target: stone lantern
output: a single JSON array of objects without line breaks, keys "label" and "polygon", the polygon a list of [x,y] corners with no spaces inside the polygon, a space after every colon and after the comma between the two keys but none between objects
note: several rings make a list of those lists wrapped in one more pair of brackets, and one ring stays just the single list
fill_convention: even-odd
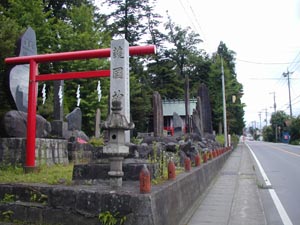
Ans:
[{"label": "stone lantern", "polygon": [[111,112],[107,119],[102,125],[103,129],[108,130],[109,137],[109,141],[107,145],[103,149],[103,153],[109,156],[110,164],[110,171],[107,173],[110,177],[110,187],[122,187],[122,178],[124,174],[122,170],[122,162],[125,156],[129,155],[129,147],[125,145],[125,130],[129,130],[134,128],[134,124],[128,122],[126,118],[121,112],[122,106],[121,107],[120,95],[118,95],[113,98],[112,103]]}]

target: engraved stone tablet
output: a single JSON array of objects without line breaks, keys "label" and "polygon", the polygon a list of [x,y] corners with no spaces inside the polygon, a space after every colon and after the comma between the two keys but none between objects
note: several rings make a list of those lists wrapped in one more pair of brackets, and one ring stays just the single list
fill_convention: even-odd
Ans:
[{"label": "engraved stone tablet", "polygon": [[[12,68],[9,75],[9,82],[11,94],[18,110],[21,111],[27,112],[28,104],[28,95],[29,73],[29,65],[27,64],[25,65],[17,65]],[[30,27],[29,27],[19,40],[17,48],[17,54],[20,56],[37,55],[36,38],[35,31]]]},{"label": "engraved stone tablet", "polygon": [[[120,99],[122,107],[121,113],[126,117],[127,121],[130,121],[130,101],[129,78],[129,43],[124,39],[119,40],[111,40],[111,66],[110,87],[110,105],[112,101],[112,97],[115,93],[119,93],[124,97]],[[130,135],[129,131],[125,131],[125,142],[130,142]]]}]

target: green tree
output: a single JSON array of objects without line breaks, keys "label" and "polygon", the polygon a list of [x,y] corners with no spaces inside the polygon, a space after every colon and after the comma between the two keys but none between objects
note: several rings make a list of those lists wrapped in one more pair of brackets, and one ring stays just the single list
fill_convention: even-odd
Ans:
[{"label": "green tree", "polygon": [[124,38],[128,41],[130,45],[136,45],[142,38],[144,36],[147,29],[147,17],[152,8],[154,3],[155,5],[155,1],[145,0],[109,0],[101,2],[104,6],[108,6],[112,10],[108,16],[109,16],[111,22],[109,23],[108,28],[111,30],[113,37]]},{"label": "green tree", "polygon": [[[235,71],[235,66],[234,57],[235,53],[227,48],[225,44],[221,42],[216,53],[212,57],[212,63],[210,68],[208,85],[209,87],[212,107],[213,121],[213,126],[214,130],[218,130],[219,133],[222,133],[223,127],[223,102],[221,72],[221,56],[222,56],[224,72],[225,86],[225,90],[227,121],[227,128],[229,133],[242,134],[244,126],[244,105],[241,101],[241,97],[243,96],[243,86],[237,81],[237,77]],[[233,103],[233,95],[235,100]]]},{"label": "green tree", "polygon": [[4,15],[4,9],[1,5],[0,8],[0,28],[1,26],[0,33],[0,53],[1,51],[0,58],[0,101],[2,105],[0,109],[0,118],[2,118],[3,114],[12,108],[10,108],[10,103],[8,102],[9,96],[7,96],[7,93],[9,93],[9,88],[7,84],[7,80],[4,79],[6,75],[5,73],[6,69],[10,68],[4,63],[5,58],[10,57],[14,55],[14,51],[16,48],[16,41],[19,37],[21,28],[20,28],[15,20],[8,17]]},{"label": "green tree", "polygon": [[[128,41],[130,46],[140,44],[142,43],[142,39],[146,40],[146,35],[150,32],[155,32],[155,26],[159,24],[158,20],[159,16],[153,12],[154,7],[156,0],[111,0],[103,2],[103,6],[108,6],[110,10],[107,29],[111,32],[113,38],[124,38]],[[148,71],[145,67],[151,57],[147,56],[142,57],[130,57],[130,86],[131,116],[135,124],[136,130],[143,131],[147,131],[148,129],[147,122],[151,113],[151,109],[152,83]]]},{"label": "green tree", "polygon": [[75,6],[78,7],[82,5],[87,5],[92,6],[92,1],[88,0],[43,0],[44,7],[44,11],[47,12],[51,12],[51,17],[53,17],[64,21],[64,20],[68,18],[67,13],[68,15],[68,10]]},{"label": "green tree", "polygon": [[9,66],[4,65],[4,58],[16,56],[15,53],[16,47],[16,43],[18,39],[25,30],[30,26],[36,31],[37,37],[41,37],[37,41],[38,49],[45,49],[44,42],[43,41],[49,42],[52,36],[52,32],[50,30],[53,21],[48,19],[47,18],[48,14],[43,12],[43,3],[39,0],[36,1],[34,0],[23,1],[19,0],[9,0],[2,3],[1,1],[0,9],[1,13],[0,14],[1,32],[0,30],[1,50],[1,67],[0,71],[1,75],[1,84],[4,86],[1,89],[0,94],[5,106],[1,108],[1,116],[7,111],[11,109],[11,107],[7,99],[9,99],[9,92],[8,81],[3,79],[8,75],[4,73],[9,71]]},{"label": "green tree", "polygon": [[189,84],[190,74],[194,66],[189,63],[190,58],[196,55],[201,55],[201,53],[198,49],[198,44],[202,42],[199,35],[191,30],[190,28],[183,29],[172,22],[171,17],[166,24],[167,35],[167,39],[173,47],[167,50],[166,53],[169,57],[175,64],[175,69],[180,77],[184,78],[185,82],[184,88],[184,92],[186,119],[186,125],[189,133],[190,131],[190,127],[188,115],[190,115],[189,107],[190,95],[190,91]]},{"label": "green tree", "polygon": [[30,0],[26,1],[20,0],[9,0],[9,8],[6,9],[5,15],[12,19],[14,19],[19,26],[25,31],[29,25],[35,30],[37,39],[37,45],[38,53],[40,54],[49,52],[49,48],[51,48],[51,44],[55,39],[55,33],[52,28],[54,25],[54,20],[49,18],[50,13],[44,13],[44,6],[41,0]]},{"label": "green tree", "polygon": [[300,144],[300,116],[297,117],[292,119],[292,121],[290,127],[290,137],[291,135],[290,143],[298,145]]},{"label": "green tree", "polygon": [[275,138],[274,133],[271,126],[265,126],[263,129],[263,140],[269,142],[275,142]]},{"label": "green tree", "polygon": [[221,134],[223,129],[222,125],[223,119],[223,113],[222,96],[222,92],[221,71],[221,58],[216,55],[214,55],[212,59],[212,63],[210,67],[210,71],[208,76],[209,78],[208,83],[209,93],[212,110],[212,119],[213,129],[217,131],[220,135]]},{"label": "green tree", "polygon": [[[109,39],[106,33],[100,33],[101,25],[96,14],[93,6],[83,4],[79,6],[74,6],[68,11],[65,19],[68,20],[68,24],[64,24],[65,29],[61,30],[59,42],[60,51],[73,51],[104,48],[109,47]],[[102,94],[105,98],[102,99],[101,104],[98,103],[96,90],[98,82],[98,79],[77,79],[73,80],[69,80],[65,82],[65,101],[67,112],[71,111],[76,107],[77,103],[76,93],[78,85],[80,85],[80,93],[81,101],[80,105],[83,115],[83,129],[88,135],[92,135],[94,130],[94,125],[95,112],[97,108],[101,108],[103,119],[106,117],[107,108],[107,104],[104,100],[107,96],[109,92],[109,79],[101,79]],[[109,65],[107,60],[91,59],[93,60],[82,60],[59,64],[63,70],[67,72],[72,71],[86,71],[100,69],[108,69]]]},{"label": "green tree", "polygon": [[163,98],[178,99],[183,98],[184,94],[184,83],[182,78],[178,72],[174,69],[176,64],[171,58],[165,43],[169,43],[167,38],[167,34],[162,33],[159,28],[161,26],[161,22],[158,20],[159,16],[148,13],[148,28],[150,35],[150,39],[146,42],[149,44],[153,44],[156,46],[157,52],[156,54],[150,56],[149,59],[150,59],[147,65],[148,70],[148,76],[153,90],[158,91]]},{"label": "green tree", "polygon": [[[287,125],[288,120],[290,119],[288,115],[283,111],[276,111],[276,113],[273,113],[270,120],[272,131],[273,136],[272,141],[280,140],[282,135],[282,132],[289,131],[289,127]],[[276,136],[276,132],[277,134],[277,139]],[[277,128],[277,133],[276,131]]]},{"label": "green tree", "polygon": [[[202,41],[199,36],[189,28],[181,28],[169,19],[163,30],[159,15],[154,12],[155,0],[111,0],[105,1],[104,5],[109,7],[108,11],[102,7],[97,9],[92,0],[30,0],[26,1],[18,0],[5,0],[0,3],[0,23],[1,27],[0,39],[4,44],[0,44],[2,61],[0,72],[4,71],[4,58],[12,55],[17,37],[30,26],[37,32],[38,54],[57,52],[64,52],[90,49],[105,48],[109,47],[112,38],[124,37],[128,40],[130,45],[136,45],[144,42],[157,45],[157,55],[138,57],[130,57],[130,64],[131,68],[130,75],[131,115],[138,131],[148,131],[148,119],[151,114],[151,98],[153,90],[159,91],[163,98],[181,98],[189,92],[191,96],[195,96],[200,82],[204,82],[209,88],[213,110],[213,122],[215,130],[222,119],[221,71],[219,54],[223,55],[226,81],[226,93],[229,131],[239,133],[243,126],[244,106],[240,100],[243,94],[242,85],[237,82],[235,70],[234,52],[228,49],[224,43],[220,43],[217,54],[210,57],[198,47]],[[93,135],[94,113],[99,106],[102,112],[102,119],[105,119],[108,108],[109,79],[101,79],[102,92],[103,98],[98,104],[96,89],[98,79],[90,80],[81,79],[65,81],[65,87],[64,100],[65,114],[76,108],[76,95],[77,85],[81,85],[81,108],[83,112],[83,130],[89,135]],[[98,60],[46,63],[39,66],[39,73],[49,73],[92,70],[109,68],[109,62],[105,60]],[[52,111],[53,86],[52,82],[47,82],[48,92],[49,97],[44,106],[39,105],[39,111],[51,120]],[[236,103],[231,102],[232,95],[236,95]],[[4,88],[0,88],[1,100],[5,98],[2,93]]]},{"label": "green tree", "polygon": [[[95,6],[90,3],[93,1],[54,1],[30,0],[26,1],[18,0],[8,0],[8,4],[5,4],[6,9],[1,5],[0,23],[3,23],[1,31],[4,39],[10,34],[15,41],[7,43],[7,50],[5,56],[13,56],[11,48],[16,40],[15,36],[19,36],[29,25],[36,31],[38,54],[57,52],[64,52],[91,49],[104,48],[109,47],[110,35],[105,30],[105,16],[98,13]],[[106,117],[107,105],[104,101],[107,97],[109,89],[109,79],[102,79],[102,92],[103,98],[100,105],[97,101],[97,96],[96,89],[98,80],[82,80],[70,80],[65,82],[64,104],[65,113],[67,113],[76,107],[76,94],[77,84],[81,85],[81,106],[83,113],[83,130],[89,135],[93,134],[94,114],[96,108],[100,107],[102,112],[103,117]],[[95,59],[91,60],[53,63],[47,63],[39,65],[39,74],[48,73],[92,70],[99,69],[108,69],[108,60],[103,60]],[[49,98],[43,106],[39,105],[39,111],[50,120],[52,119],[53,103]],[[47,88],[48,96],[53,96],[52,89],[52,82],[47,82]],[[13,29],[10,29],[9,24],[13,25]],[[2,44],[0,48],[6,48]],[[5,22],[10,22],[5,26]]]},{"label": "green tree", "polygon": [[165,51],[166,56],[174,62],[175,69],[179,75],[183,78],[190,73],[194,66],[194,65],[190,63],[190,58],[201,55],[202,52],[198,49],[199,45],[202,41],[197,33],[193,32],[190,27],[184,29],[177,25],[169,18],[168,22],[166,24],[165,28],[167,32],[167,41],[173,46],[169,48]]}]

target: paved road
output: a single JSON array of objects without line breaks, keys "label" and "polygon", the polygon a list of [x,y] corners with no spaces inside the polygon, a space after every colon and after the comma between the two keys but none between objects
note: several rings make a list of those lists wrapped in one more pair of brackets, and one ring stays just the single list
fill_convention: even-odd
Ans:
[{"label": "paved road", "polygon": [[[261,188],[262,199],[268,223],[273,225],[286,224],[300,225],[300,147],[284,144],[250,141],[247,143],[256,156],[272,186],[267,189]],[[275,202],[275,208],[273,199],[270,195],[270,190],[274,190],[278,197],[283,209],[279,210]],[[279,214],[282,218],[278,217],[278,211],[282,210],[285,211],[286,215]]]}]

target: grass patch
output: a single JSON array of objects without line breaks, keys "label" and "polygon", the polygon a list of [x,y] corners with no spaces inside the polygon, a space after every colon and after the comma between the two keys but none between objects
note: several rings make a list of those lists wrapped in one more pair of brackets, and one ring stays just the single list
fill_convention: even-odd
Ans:
[{"label": "grass patch", "polygon": [[[164,171],[163,175],[151,180],[151,184],[154,185],[158,185],[163,183],[168,180],[168,174],[167,167]],[[184,168],[182,167],[176,167],[175,174],[177,175],[183,172],[184,172]]]},{"label": "grass patch", "polygon": [[65,184],[70,185],[72,180],[73,164],[65,165],[60,165],[56,164],[58,165],[48,166],[44,165],[38,168],[39,172],[33,173],[24,173],[23,167],[19,166],[6,166],[0,168],[0,183],[35,183],[58,184]]}]

